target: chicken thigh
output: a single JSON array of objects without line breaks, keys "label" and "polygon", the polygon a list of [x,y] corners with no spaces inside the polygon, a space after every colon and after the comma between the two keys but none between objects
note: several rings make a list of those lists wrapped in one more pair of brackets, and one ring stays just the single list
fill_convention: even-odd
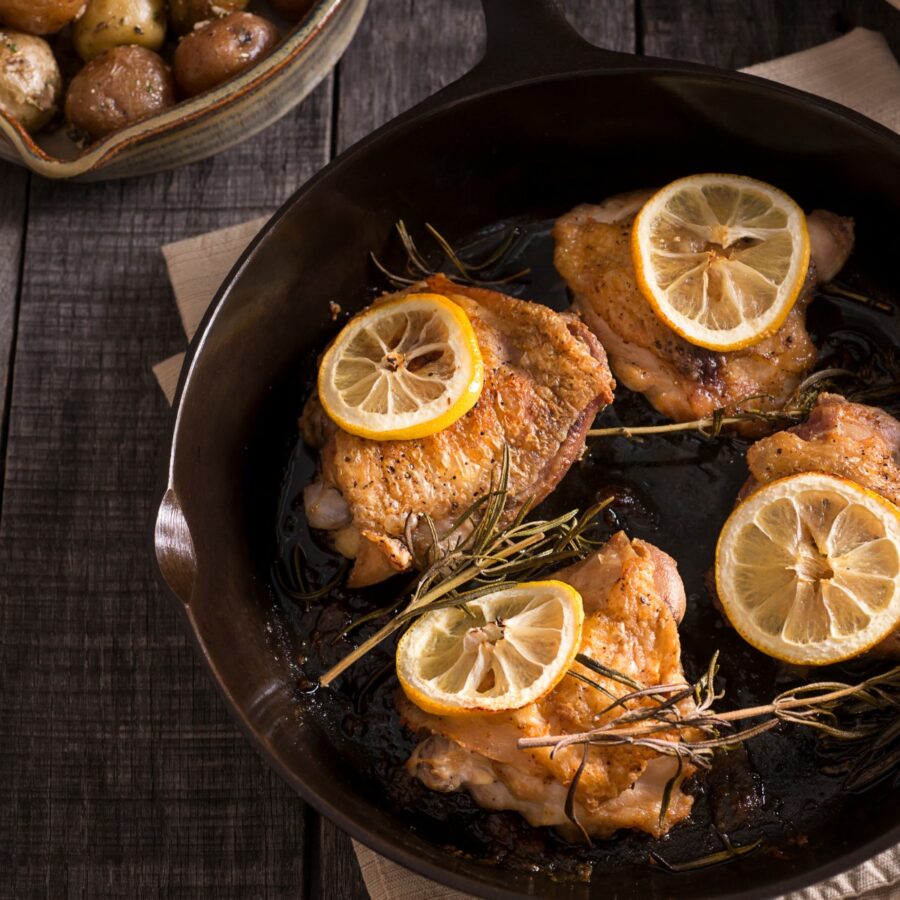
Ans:
[{"label": "chicken thigh", "polygon": [[[810,370],[817,356],[804,322],[815,284],[832,279],[844,264],[853,246],[853,222],[820,209],[808,215],[812,262],[803,291],[783,325],[774,334],[747,348],[728,352],[716,352],[691,344],[668,327],[655,313],[637,286],[630,245],[631,222],[652,191],[638,191],[610,198],[599,206],[581,205],[559,219],[555,227],[555,265],[573,293],[575,305],[605,347],[615,376],[629,389],[643,393],[655,408],[674,421],[689,421],[706,417],[719,408],[731,407],[753,397],[755,407],[775,409],[783,405]],[[744,427],[749,433],[758,428],[758,422]]]},{"label": "chicken thigh", "polygon": [[[405,724],[422,738],[407,764],[408,772],[434,791],[450,792],[465,788],[482,807],[517,811],[533,826],[556,826],[565,837],[576,838],[580,833],[565,811],[566,796],[582,760],[583,746],[569,746],[552,755],[549,748],[518,749],[518,738],[578,733],[620,717],[622,709],[609,710],[610,696],[570,675],[542,699],[518,710],[505,713],[440,716],[425,713],[401,695],[398,704]],[[685,609],[685,593],[674,561],[656,547],[618,532],[600,551],[552,576],[570,584],[581,593],[585,611],[580,652],[646,686],[684,684],[678,626]],[[675,758],[634,746],[592,746],[575,794],[574,811],[579,823],[591,837],[608,837],[621,828],[635,828],[659,837],[690,814],[693,799],[681,790],[681,779],[673,789],[663,823],[659,819],[665,786],[678,770]],[[619,696],[630,690],[575,663],[574,670],[588,676]],[[629,702],[630,708],[658,702],[644,698]],[[685,764],[682,779],[694,770]]]},{"label": "chicken thigh", "polygon": [[315,394],[307,404],[300,422],[305,441],[320,450],[318,479],[305,490],[304,500],[310,526],[328,532],[337,551],[354,560],[348,583],[354,588],[369,585],[412,567],[417,542],[427,549],[432,536],[424,523],[407,529],[409,517],[431,516],[439,532],[447,531],[462,512],[490,490],[506,446],[509,452],[508,513],[511,517],[528,500],[536,504],[550,493],[584,450],[585,436],[598,411],[612,401],[614,384],[602,346],[576,313],[557,313],[541,304],[516,299],[494,291],[458,285],[439,275],[410,290],[426,290],[448,297],[466,312],[476,333],[485,367],[484,386],[478,404],[452,425],[428,437],[406,440],[378,441],[354,436],[338,428],[325,416]]},{"label": "chicken thigh", "polygon": [[[900,504],[900,422],[881,409],[848,401],[839,395],[821,394],[807,421],[758,441],[748,450],[747,459],[750,477],[742,489],[739,499],[743,499],[761,486],[780,478],[811,471],[825,472],[849,479],[883,496],[895,504]],[[875,648],[875,652],[900,657],[900,632],[895,632]]]}]

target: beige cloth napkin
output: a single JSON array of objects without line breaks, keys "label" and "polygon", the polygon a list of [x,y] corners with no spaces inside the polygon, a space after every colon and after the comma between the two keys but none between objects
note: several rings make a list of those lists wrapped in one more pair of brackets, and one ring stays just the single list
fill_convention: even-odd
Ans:
[{"label": "beige cloth napkin", "polygon": [[[895,131],[900,131],[900,68],[880,33],[857,28],[841,38],[815,48],[745,69],[753,74],[800,88],[856,109]],[[187,337],[191,338],[218,286],[266,219],[260,219],[168,245],[163,249],[175,297]],[[900,897],[900,847],[896,847],[860,866],[806,890],[790,894],[782,900],[847,900],[851,898],[887,900]],[[371,900],[461,900],[465,895],[440,886],[393,863],[354,840],[354,847]],[[173,400],[184,355],[180,354],[156,365],[153,370],[169,402]]]}]

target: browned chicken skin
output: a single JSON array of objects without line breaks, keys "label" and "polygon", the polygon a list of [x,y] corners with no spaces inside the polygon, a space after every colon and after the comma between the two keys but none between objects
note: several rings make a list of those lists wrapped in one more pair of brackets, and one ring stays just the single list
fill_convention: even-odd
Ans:
[{"label": "browned chicken skin", "polygon": [[[564,812],[566,795],[582,758],[581,746],[567,747],[551,758],[549,748],[518,749],[518,738],[577,733],[616,718],[622,711],[605,712],[610,699],[597,689],[569,676],[543,699],[510,713],[442,717],[426,714],[401,695],[398,706],[407,726],[423,737],[407,765],[409,771],[431,789],[445,792],[466,789],[483,808],[517,810],[530,824],[554,826],[571,839],[579,834]],[[554,574],[581,592],[585,613],[581,651],[646,686],[684,683],[677,626],[685,610],[684,589],[674,561],[657,548],[619,532],[597,553]],[[580,823],[591,836],[606,837],[623,828],[635,828],[659,837],[689,815],[693,801],[676,786],[662,829],[658,820],[664,787],[676,770],[676,760],[643,748],[594,746],[576,791],[575,811]],[[629,690],[576,664],[575,668],[619,695]]]},{"label": "browned chicken skin", "polygon": [[[549,494],[584,449],[585,435],[598,411],[612,401],[614,384],[601,345],[577,315],[557,313],[540,304],[520,300],[492,291],[457,285],[437,275],[412,290],[428,290],[448,297],[464,309],[473,324],[485,364],[485,382],[481,397],[472,410],[448,428],[426,438],[400,441],[372,441],[339,430],[324,415],[315,397],[307,405],[300,423],[306,442],[320,448],[320,478],[306,489],[304,500],[310,525],[330,532],[337,550],[355,561],[348,583],[355,588],[372,584],[411,567],[414,558],[404,539],[408,516],[430,515],[441,532],[491,487],[506,445],[509,449],[509,514],[513,514],[529,497],[538,502]],[[423,525],[413,533],[427,543],[429,534]]]},{"label": "browned chicken skin", "polygon": [[[575,305],[603,344],[617,379],[629,389],[643,393],[656,409],[675,421],[689,421],[707,416],[720,407],[732,407],[756,395],[768,395],[753,402],[759,408],[781,407],[809,371],[816,359],[816,350],[805,328],[805,315],[815,284],[833,278],[844,264],[853,245],[853,221],[819,209],[808,216],[812,261],[805,289],[778,332],[748,348],[725,353],[708,350],[687,342],[658,318],[637,287],[630,247],[631,226],[635,215],[651,191],[638,191],[613,197],[598,206],[579,206],[559,219],[555,227],[555,265],[573,292]],[[760,426],[754,422],[743,429],[751,433]]]},{"label": "browned chicken skin", "polygon": [[747,460],[752,478],[744,488],[744,493],[750,493],[758,486],[783,477],[809,471],[822,471],[850,479],[880,494],[896,504],[900,504],[900,423],[881,409],[848,401],[840,395],[821,394],[806,422],[760,440],[748,449]]},{"label": "browned chicken skin", "polygon": [[[895,504],[900,504],[900,422],[881,409],[851,402],[838,395],[822,393],[807,420],[801,424],[758,441],[748,451],[747,460],[751,475],[742,489],[739,499],[743,499],[761,486],[777,479],[809,471],[825,472],[846,478],[880,494]],[[900,657],[900,632],[896,632],[877,647],[875,651]]]}]

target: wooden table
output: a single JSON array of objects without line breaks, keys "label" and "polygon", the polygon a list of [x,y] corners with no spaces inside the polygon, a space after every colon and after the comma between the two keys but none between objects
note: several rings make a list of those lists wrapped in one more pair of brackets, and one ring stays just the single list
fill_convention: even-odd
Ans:
[{"label": "wooden table", "polygon": [[[366,896],[348,838],[292,795],[241,737],[194,656],[170,602],[157,585],[148,539],[169,412],[150,372],[151,364],[183,348],[183,337],[159,250],[160,244],[269,213],[332,157],[382,123],[465,71],[481,53],[481,23],[477,0],[372,0],[364,24],[337,70],[298,108],[270,130],[213,159],[155,177],[87,186],[47,182],[8,165],[0,168],[0,456],[5,464],[0,489],[0,889],[2,897],[353,898]],[[566,0],[573,24],[601,46],[737,67],[815,45],[858,25],[882,30],[900,53],[900,14],[880,0]]]}]

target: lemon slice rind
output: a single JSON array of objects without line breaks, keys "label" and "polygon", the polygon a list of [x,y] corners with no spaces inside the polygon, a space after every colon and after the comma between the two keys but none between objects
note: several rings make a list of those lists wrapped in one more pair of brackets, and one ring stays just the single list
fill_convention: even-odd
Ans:
[{"label": "lemon slice rind", "polygon": [[658,317],[688,342],[714,351],[733,351],[756,343],[779,329],[801,293],[809,266],[810,248],[805,213],[784,191],[746,176],[719,174],[702,174],[679,179],[660,189],[645,202],[635,219],[630,237],[638,287]]},{"label": "lemon slice rind", "polygon": [[719,599],[730,622],[746,641],[769,656],[797,665],[827,665],[855,657],[879,643],[900,626],[900,510],[888,500],[854,482],[827,473],[811,472],[782,478],[761,487],[735,508],[721,531],[716,550],[716,582]]},{"label": "lemon slice rind", "polygon": [[416,293],[375,304],[348,322],[323,356],[318,373],[318,396],[327,415],[346,432],[374,440],[403,440],[425,437],[449,427],[471,409],[479,399],[484,384],[484,365],[473,326],[462,307],[439,294]]},{"label": "lemon slice rind", "polygon": [[396,662],[399,681],[407,697],[424,711],[438,715],[495,712],[518,709],[547,695],[567,673],[580,647],[584,613],[580,594],[567,583],[551,580],[524,583],[488,594],[467,603],[468,613],[455,607],[432,611],[418,618],[402,637],[397,648]]}]

